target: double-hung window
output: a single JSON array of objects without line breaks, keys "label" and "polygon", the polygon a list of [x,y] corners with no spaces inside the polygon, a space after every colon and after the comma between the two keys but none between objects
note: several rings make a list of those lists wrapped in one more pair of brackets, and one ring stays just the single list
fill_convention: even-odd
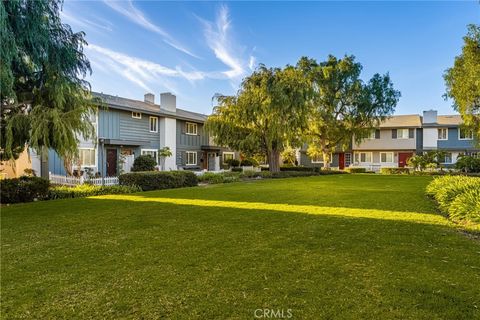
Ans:
[{"label": "double-hung window", "polygon": [[447,152],[447,154],[446,152],[443,160],[442,163],[447,164],[451,164],[452,162],[452,154],[451,152]]},{"label": "double-hung window", "polygon": [[370,152],[357,152],[359,153],[355,153],[355,162],[358,163],[371,163],[372,161],[372,153]]},{"label": "double-hung window", "polygon": [[[311,157],[311,163],[324,163],[324,158],[323,154],[319,154],[319,155]],[[333,159],[332,154],[330,154],[330,163],[331,163]]]},{"label": "double-hung window", "polygon": [[438,140],[448,140],[448,129],[446,128],[439,128],[438,131]]},{"label": "double-hung window", "polygon": [[158,117],[150,117],[149,120],[150,132],[158,132]]},{"label": "double-hung window", "polygon": [[198,130],[197,125],[196,123],[192,123],[188,122],[184,125],[186,125],[186,134],[191,135],[197,135]]},{"label": "double-hung window", "polygon": [[223,158],[223,164],[227,164],[228,161],[234,159],[234,153],[232,152],[223,152],[222,156]]},{"label": "double-hung window", "polygon": [[380,155],[380,162],[383,163],[393,163],[394,161],[394,156],[393,152],[381,152]]},{"label": "double-hung window", "polygon": [[158,157],[157,150],[155,149],[142,149],[141,151],[141,155],[148,155],[152,157],[158,165]]},{"label": "double-hung window", "polygon": [[186,151],[186,157],[185,161],[186,165],[196,165],[197,163],[197,152],[193,151]]},{"label": "double-hung window", "polygon": [[79,158],[80,166],[85,167],[93,167],[96,165],[95,156],[95,149],[93,148],[79,148]]},{"label": "double-hung window", "polygon": [[408,139],[409,137],[409,129],[397,129],[397,139]]},{"label": "double-hung window", "polygon": [[473,131],[469,129],[463,128],[459,128],[459,140],[472,140],[473,138]]}]

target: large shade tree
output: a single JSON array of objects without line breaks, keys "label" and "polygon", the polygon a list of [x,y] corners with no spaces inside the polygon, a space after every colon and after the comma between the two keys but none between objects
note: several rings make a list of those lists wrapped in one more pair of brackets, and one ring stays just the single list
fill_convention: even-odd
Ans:
[{"label": "large shade tree", "polygon": [[267,156],[270,171],[280,171],[280,155],[286,146],[298,146],[300,142],[300,134],[306,125],[307,106],[306,102],[308,87],[304,78],[295,67],[289,66],[282,69],[261,66],[244,80],[238,93],[234,96],[219,97],[219,104],[206,122],[206,128],[214,137],[215,143],[241,151],[245,154],[250,155],[262,153]]},{"label": "large shade tree", "polygon": [[380,122],[393,113],[400,96],[399,91],[394,90],[392,83],[388,74],[384,75],[375,74],[367,83],[360,79],[362,67],[360,63],[356,62],[354,56],[346,56],[340,59],[330,55],[327,60],[320,63],[315,60],[304,57],[299,60],[297,67],[309,82],[310,91],[309,102],[310,110],[308,118],[308,126],[304,136],[308,146],[307,154],[312,157],[323,157],[324,166],[329,169],[331,160],[331,154],[335,152],[337,148],[347,148],[354,137],[357,143],[365,138]]},{"label": "large shade tree", "polygon": [[468,32],[464,39],[464,44],[461,54],[455,58],[454,66],[446,70],[444,77],[447,88],[445,98],[453,98],[454,107],[461,115],[465,125],[473,130],[480,139],[480,25],[472,25],[468,25]]},{"label": "large shade tree", "polygon": [[69,26],[61,22],[60,13],[62,2],[55,0],[18,0],[0,2],[0,26],[1,30],[0,51],[1,151],[1,159],[15,159],[27,145],[39,151],[51,148],[66,158],[71,158],[76,154],[79,135],[89,138],[95,133],[91,121],[84,121],[89,114],[96,109],[91,97],[89,84],[83,79],[91,70],[89,62],[83,52],[83,48],[86,44],[84,32],[74,33]]}]

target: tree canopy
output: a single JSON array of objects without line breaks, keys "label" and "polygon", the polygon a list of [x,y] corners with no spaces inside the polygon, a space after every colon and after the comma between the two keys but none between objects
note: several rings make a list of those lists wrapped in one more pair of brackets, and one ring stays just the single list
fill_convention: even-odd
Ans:
[{"label": "tree canopy", "polygon": [[26,145],[40,152],[43,147],[52,148],[60,155],[69,158],[76,154],[79,136],[86,138],[93,137],[94,129],[90,121],[84,121],[96,109],[90,95],[90,84],[83,79],[91,70],[89,62],[83,52],[83,48],[86,44],[84,32],[74,33],[68,25],[62,23],[59,15],[63,1],[41,0],[0,1],[0,24],[1,30],[0,51],[1,150],[0,155],[1,159],[15,159],[24,149]]},{"label": "tree canopy", "polygon": [[243,81],[240,89],[235,96],[219,97],[219,104],[206,122],[206,127],[213,136],[216,143],[220,145],[229,147],[249,155],[260,153],[266,154],[271,171],[279,171],[281,153],[287,145],[296,146],[300,145],[300,135],[306,124],[307,107],[306,100],[308,88],[305,78],[292,65],[284,68],[268,68],[262,65]]},{"label": "tree canopy", "polygon": [[331,160],[331,154],[338,148],[347,148],[351,142],[353,136],[358,141],[365,138],[380,122],[393,113],[401,93],[395,90],[388,74],[384,75],[375,74],[366,84],[360,78],[362,67],[360,63],[356,62],[354,56],[346,56],[340,59],[330,55],[326,61],[319,63],[315,60],[304,57],[299,60],[297,67],[308,81],[310,89],[309,96],[310,111],[308,115],[308,126],[304,134],[305,140],[309,146],[307,152],[312,157],[323,157],[324,166],[328,168]]},{"label": "tree canopy", "polygon": [[455,58],[454,66],[446,70],[444,77],[446,85],[446,98],[452,98],[454,103],[454,107],[461,115],[465,125],[473,130],[480,139],[480,25],[472,24],[468,26],[468,32],[464,38],[464,44],[461,54]]}]

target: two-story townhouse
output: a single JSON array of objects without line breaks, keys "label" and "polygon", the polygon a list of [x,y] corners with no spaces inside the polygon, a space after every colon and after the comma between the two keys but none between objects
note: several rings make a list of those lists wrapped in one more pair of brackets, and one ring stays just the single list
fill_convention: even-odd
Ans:
[{"label": "two-story townhouse", "polygon": [[359,143],[353,143],[352,151],[353,153],[353,166],[360,167],[364,167],[370,170],[378,171],[382,167],[403,167],[407,165],[408,159],[416,153],[421,151],[422,145],[422,128],[421,117],[418,115],[399,115],[397,116],[392,116],[383,121],[378,128],[372,131],[370,136]]},{"label": "two-story townhouse", "polygon": [[[150,93],[145,94],[143,101],[136,100],[99,93],[93,94],[104,102],[105,108],[99,108],[97,115],[92,115],[91,120],[96,130],[97,139],[87,141],[80,138],[79,158],[72,169],[83,171],[88,169],[95,174],[106,176],[116,176],[123,172],[128,172],[135,158],[140,155],[151,155],[160,164],[158,152],[160,148],[169,147],[173,155],[165,159],[163,167],[159,165],[159,169],[170,170],[184,169],[189,170],[219,170],[222,163],[230,158],[238,158],[238,154],[224,148],[213,145],[211,139],[203,126],[206,119],[206,115],[177,108],[176,103],[176,96],[170,93],[161,93],[160,98],[160,104],[155,104],[155,96]],[[63,160],[54,151],[50,151],[48,159],[48,170],[55,174],[66,174]]]},{"label": "two-story townhouse", "polygon": [[[352,163],[353,156],[352,151],[352,145],[351,145],[343,151],[339,146],[335,151],[330,157],[330,168],[337,168],[341,170],[350,166]],[[297,161],[301,166],[312,167],[324,167],[325,163],[322,155],[315,157],[310,157],[307,153],[308,145],[304,144],[298,151],[297,156]]]},{"label": "two-story townhouse", "polygon": [[445,156],[442,162],[444,166],[451,166],[456,163],[457,159],[462,154],[480,156],[480,150],[476,147],[473,132],[465,129],[461,126],[463,122],[460,115],[438,115],[436,110],[423,111],[422,125],[423,129],[423,146],[422,151],[440,150],[445,152]]}]

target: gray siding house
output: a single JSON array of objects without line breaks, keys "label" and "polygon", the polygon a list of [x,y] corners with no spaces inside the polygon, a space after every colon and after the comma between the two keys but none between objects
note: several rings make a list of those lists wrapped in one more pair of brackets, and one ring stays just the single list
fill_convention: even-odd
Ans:
[{"label": "gray siding house", "polygon": [[[73,165],[73,170],[84,171],[88,170],[94,174],[106,176],[116,176],[121,173],[129,171],[134,159],[140,155],[151,155],[159,165],[159,169],[172,170],[218,170],[225,158],[238,157],[238,154],[214,145],[203,125],[208,116],[178,108],[175,95],[163,92],[160,96],[160,104],[155,104],[155,96],[150,93],[145,94],[144,101],[135,100],[98,93],[93,94],[102,100],[106,106],[100,108],[97,114],[91,117],[91,121],[95,124],[97,138],[92,141],[80,140],[79,158]],[[51,173],[65,175],[64,161],[55,152],[49,151],[48,169]],[[164,168],[160,167],[158,150],[164,147],[169,147],[173,155],[165,160]]]}]

